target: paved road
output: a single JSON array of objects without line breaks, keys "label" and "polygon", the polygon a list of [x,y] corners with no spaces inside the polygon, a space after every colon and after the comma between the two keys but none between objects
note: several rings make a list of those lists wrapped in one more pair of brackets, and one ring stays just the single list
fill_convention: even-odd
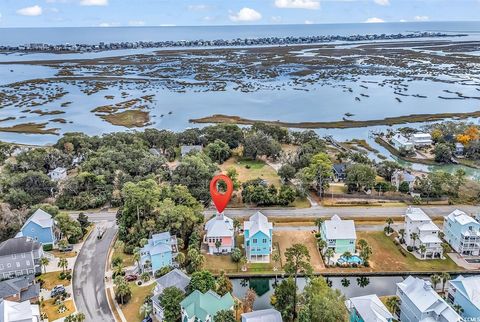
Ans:
[{"label": "paved road", "polygon": [[109,307],[104,285],[105,271],[105,266],[108,254],[110,244],[116,234],[117,228],[114,222],[110,221],[103,221],[96,225],[106,228],[105,234],[101,240],[96,239],[98,234],[96,228],[91,234],[80,251],[74,267],[73,286],[73,292],[78,312],[84,313],[86,317],[86,322],[115,322],[113,315]]},{"label": "paved road", "polygon": [[[225,212],[229,217],[243,217],[248,216],[259,210],[267,216],[280,217],[328,217],[336,214],[342,217],[350,217],[354,218],[369,217],[379,217],[381,218],[393,216],[400,216],[404,215],[407,207],[322,207],[305,208],[303,209],[287,208],[280,209],[262,208],[227,209]],[[475,215],[480,211],[480,207],[467,205],[449,206],[435,205],[437,206],[420,206],[428,216],[443,216],[447,215],[456,209],[462,210],[471,215]],[[97,213],[88,213],[89,219],[94,222],[103,221],[115,221],[116,212],[99,212]],[[210,217],[217,212],[212,208],[204,211],[206,217]],[[72,214],[72,217],[76,217],[78,214]]]}]

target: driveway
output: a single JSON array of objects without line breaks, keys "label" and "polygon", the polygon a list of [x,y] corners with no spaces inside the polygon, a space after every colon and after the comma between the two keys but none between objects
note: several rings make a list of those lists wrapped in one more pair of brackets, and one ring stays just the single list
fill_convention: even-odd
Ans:
[{"label": "driveway", "polygon": [[[105,291],[104,279],[105,277],[105,267],[110,245],[118,229],[115,223],[110,221],[97,222],[94,230],[85,242],[77,258],[74,269],[73,282],[73,292],[76,306],[78,311],[84,313],[86,317],[85,322],[115,322],[115,320],[109,306]],[[97,239],[98,232],[96,227],[102,227],[106,229],[102,239]]]}]

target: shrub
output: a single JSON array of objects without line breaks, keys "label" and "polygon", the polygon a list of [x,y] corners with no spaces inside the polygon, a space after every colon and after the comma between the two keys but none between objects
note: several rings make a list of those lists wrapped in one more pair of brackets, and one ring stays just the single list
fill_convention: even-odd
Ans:
[{"label": "shrub", "polygon": [[47,245],[43,245],[43,250],[46,251],[52,251],[53,249],[53,245],[51,244],[45,244]]},{"label": "shrub", "polygon": [[172,267],[168,266],[164,267],[162,267],[162,268],[156,271],[155,272],[154,274],[155,278],[159,278],[170,272],[172,269]]},{"label": "shrub", "polygon": [[407,250],[410,252],[414,251],[413,250],[413,247],[411,246],[407,246]]},{"label": "shrub", "polygon": [[142,281],[140,279],[138,282],[137,280],[137,285],[140,286],[142,285]]}]

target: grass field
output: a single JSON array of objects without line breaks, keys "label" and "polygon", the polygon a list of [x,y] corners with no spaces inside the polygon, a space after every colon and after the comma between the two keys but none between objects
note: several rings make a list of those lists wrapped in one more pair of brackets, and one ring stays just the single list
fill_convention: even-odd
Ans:
[{"label": "grass field", "polygon": [[72,299],[64,301],[64,303],[67,309],[64,313],[58,313],[58,309],[59,307],[54,304],[55,299],[49,299],[44,301],[44,306],[40,310],[48,316],[48,321],[55,321],[55,320],[63,318],[75,312],[75,307]]},{"label": "grass field", "polygon": [[43,288],[49,290],[53,289],[54,286],[58,285],[69,286],[71,282],[68,280],[60,280],[58,277],[61,272],[62,271],[53,271],[55,272],[51,272],[45,273],[40,275],[37,279],[41,279],[44,281],[43,286]]},{"label": "grass field", "polygon": [[135,265],[135,263],[133,259],[133,255],[127,254],[124,253],[123,250],[114,248],[114,251],[112,255],[112,259],[116,257],[118,257],[122,258],[124,267]]},{"label": "grass field", "polygon": [[315,271],[322,271],[325,267],[317,248],[316,238],[311,232],[299,231],[283,231],[279,232],[273,232],[273,242],[274,244],[278,243],[281,255],[282,262],[285,263],[286,261],[284,254],[285,254],[286,249],[290,247],[295,244],[301,244],[305,245],[308,249],[311,257],[310,263]]},{"label": "grass field", "polygon": [[259,160],[240,160],[236,157],[232,157],[225,162],[220,166],[222,172],[226,172],[228,168],[234,167],[238,174],[238,180],[242,183],[246,181],[254,179],[259,178],[266,180],[269,184],[273,184],[278,187],[279,187],[281,183],[278,175],[274,169],[263,161]]},{"label": "grass field", "polygon": [[140,316],[140,311],[139,313],[140,308],[143,304],[146,297],[151,294],[156,284],[155,283],[145,286],[139,286],[134,282],[130,283],[132,292],[132,296],[129,302],[124,305],[120,305],[120,306],[125,317],[128,322],[138,322],[142,321],[144,317]]}]

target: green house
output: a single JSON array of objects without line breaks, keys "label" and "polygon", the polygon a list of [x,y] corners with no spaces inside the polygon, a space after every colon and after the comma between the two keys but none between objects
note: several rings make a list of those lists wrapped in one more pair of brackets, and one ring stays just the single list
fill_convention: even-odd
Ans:
[{"label": "green house", "polygon": [[354,222],[353,220],[342,220],[338,215],[334,215],[331,220],[327,220],[322,224],[321,229],[321,236],[326,242],[328,248],[332,248],[336,254],[342,254],[347,251],[353,253],[355,252],[356,236],[356,232]]},{"label": "green house", "polygon": [[215,321],[214,317],[217,312],[223,310],[233,310],[234,302],[232,295],[228,293],[223,296],[221,296],[210,290],[205,293],[195,290],[180,303],[182,315],[182,322],[222,322],[220,321]]}]

